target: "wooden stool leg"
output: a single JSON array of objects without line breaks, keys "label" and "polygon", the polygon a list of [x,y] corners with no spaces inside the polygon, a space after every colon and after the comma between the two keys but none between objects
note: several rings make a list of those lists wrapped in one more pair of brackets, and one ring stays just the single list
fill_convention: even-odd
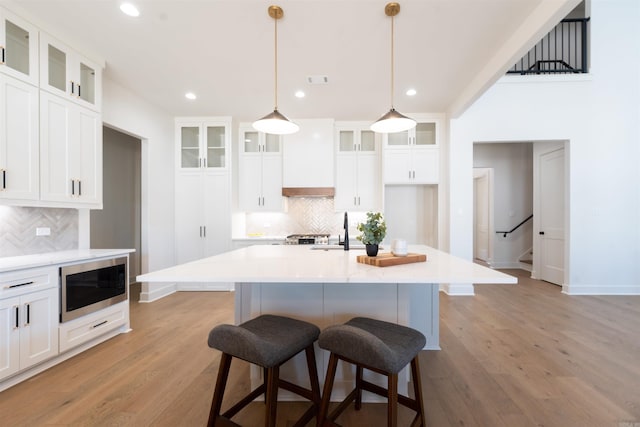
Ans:
[{"label": "wooden stool leg", "polygon": [[278,384],[279,380],[279,366],[275,366],[267,369],[267,376],[266,399],[266,404],[265,427],[275,427],[276,423],[277,407]]},{"label": "wooden stool leg", "polygon": [[420,421],[418,425],[424,427],[426,424],[424,407],[422,393],[422,388],[420,372],[419,368],[418,355],[412,360],[411,365],[412,379],[414,386],[414,397],[416,401],[418,414],[416,416],[416,422],[419,416],[419,421]]},{"label": "wooden stool leg", "polygon": [[355,385],[356,389],[355,408],[356,410],[360,410],[362,405],[362,387],[363,371],[363,367],[359,365],[356,365],[356,381]]},{"label": "wooden stool leg", "polygon": [[222,352],[213,398],[208,421],[208,426],[212,427],[216,425],[216,420],[220,414],[221,406],[231,363],[232,356]]},{"label": "wooden stool leg", "polygon": [[397,390],[398,380],[398,374],[389,374],[388,377],[388,423],[387,423],[389,427],[397,427],[398,403],[398,394]]},{"label": "wooden stool leg", "polygon": [[338,362],[338,358],[335,354],[331,353],[326,374],[320,409],[317,419],[317,427],[322,427],[323,426],[328,415],[329,405],[335,377]]},{"label": "wooden stool leg", "polygon": [[307,363],[310,380],[310,384],[313,398],[313,403],[316,407],[316,409],[319,409],[321,399],[317,368],[314,347],[313,344],[305,349]]}]

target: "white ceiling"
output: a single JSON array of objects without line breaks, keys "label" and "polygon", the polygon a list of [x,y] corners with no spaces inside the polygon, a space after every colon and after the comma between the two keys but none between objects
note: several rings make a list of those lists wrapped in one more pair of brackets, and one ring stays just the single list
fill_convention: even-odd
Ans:
[{"label": "white ceiling", "polygon": [[[280,111],[292,118],[332,117],[338,120],[375,120],[390,108],[390,19],[384,13],[385,0],[131,0],[141,11],[140,18],[130,18],[120,13],[118,0],[0,0],[4,4],[73,45],[106,61],[105,76],[176,116],[203,116],[230,115],[242,121],[251,121],[270,112],[274,105],[274,23],[267,13],[269,4],[279,4],[284,10],[284,18],[278,21],[279,52],[278,93]],[[457,115],[567,13],[580,0],[400,0],[401,12],[395,19],[396,108],[402,112],[445,112]],[[305,80],[308,75],[327,75],[328,85],[309,85]],[[196,92],[198,99],[190,102],[183,97],[186,91]],[[418,94],[411,98],[403,93],[409,88],[415,88]],[[300,99],[293,96],[296,90],[306,91],[306,98]]]}]

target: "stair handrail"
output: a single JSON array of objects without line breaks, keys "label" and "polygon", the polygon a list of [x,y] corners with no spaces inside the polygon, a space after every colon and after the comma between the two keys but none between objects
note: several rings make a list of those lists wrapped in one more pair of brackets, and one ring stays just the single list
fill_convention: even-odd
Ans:
[{"label": "stair handrail", "polygon": [[506,238],[507,234],[509,234],[513,232],[527,222],[533,218],[533,214],[530,215],[530,216],[525,219],[509,231],[497,231],[494,233],[499,234],[503,234],[503,238]]}]

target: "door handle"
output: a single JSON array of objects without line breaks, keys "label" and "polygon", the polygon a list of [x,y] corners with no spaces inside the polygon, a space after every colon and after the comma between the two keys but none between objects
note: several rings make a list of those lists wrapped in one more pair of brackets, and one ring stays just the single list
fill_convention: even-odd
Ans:
[{"label": "door handle", "polygon": [[29,326],[30,322],[30,304],[26,303],[28,304],[25,304],[26,310],[26,321],[24,325],[25,326]]},{"label": "door handle", "polygon": [[4,169],[2,169],[2,190],[5,190],[6,188],[6,170]]},{"label": "door handle", "polygon": [[15,312],[15,317],[14,330],[19,328],[19,306],[14,306]]}]

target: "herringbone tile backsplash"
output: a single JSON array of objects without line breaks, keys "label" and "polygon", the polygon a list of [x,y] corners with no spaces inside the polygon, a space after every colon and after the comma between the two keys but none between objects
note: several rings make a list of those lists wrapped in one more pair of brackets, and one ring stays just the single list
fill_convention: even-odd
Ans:
[{"label": "herringbone tile backsplash", "polygon": [[[0,206],[0,257],[16,256],[50,252],[60,250],[78,249],[78,212],[74,209],[64,209],[17,207]],[[51,232],[50,236],[36,236],[36,227],[49,227]]]}]

